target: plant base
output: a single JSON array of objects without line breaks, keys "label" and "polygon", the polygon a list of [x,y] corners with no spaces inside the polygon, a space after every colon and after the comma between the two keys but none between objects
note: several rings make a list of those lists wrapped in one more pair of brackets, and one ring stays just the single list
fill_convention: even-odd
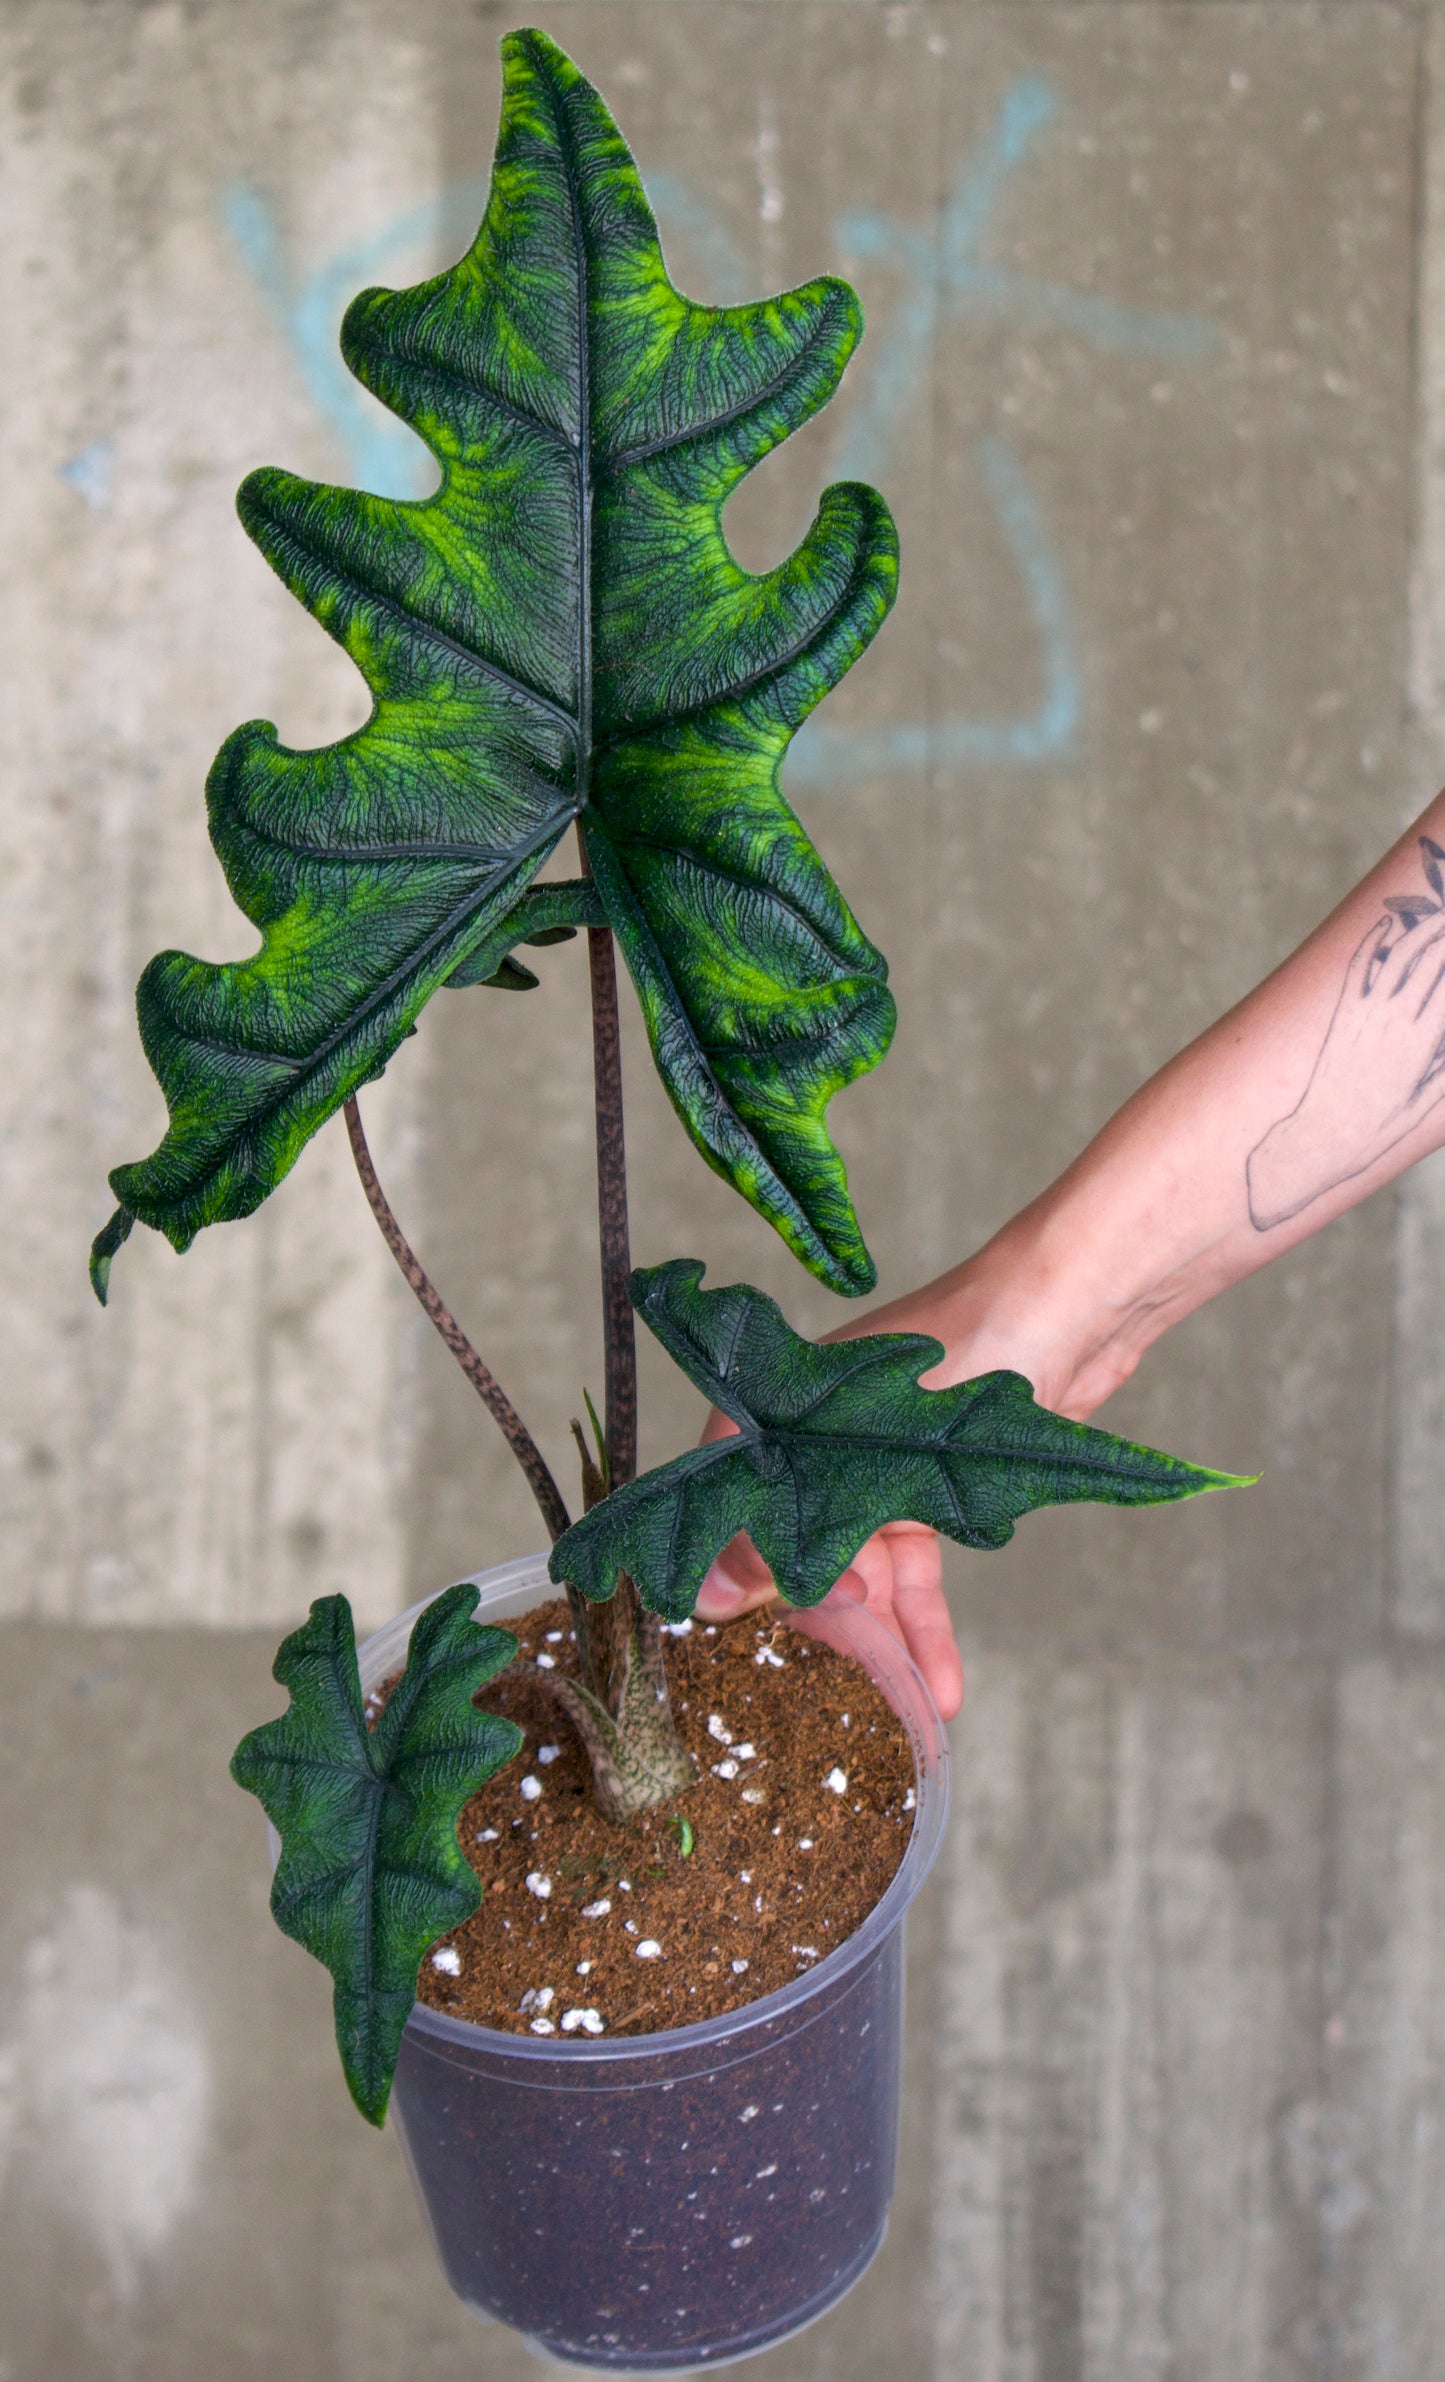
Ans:
[{"label": "plant base", "polygon": [[[918,1805],[913,1837],[892,1886],[854,1935],[808,1973],[740,2010],[652,2035],[577,2040],[504,2034],[417,2004],[403,2042],[391,2106],[448,2283],[471,2308],[512,2325],[550,2359],[621,2373],[684,2372],[728,2363],[785,2339],[835,2303],[870,2263],[884,2232],[893,2184],[901,2065],[903,1917],[937,1850],[947,1801],[947,1744],[926,1690],[900,1648],[860,1608],[844,1607],[800,1624],[858,1656],[905,1722],[915,1755]],[[479,1617],[499,1621],[537,1601],[542,1565],[516,1564],[484,1579]],[[363,1685],[375,1685],[395,1667],[411,1616],[363,1648]]]}]

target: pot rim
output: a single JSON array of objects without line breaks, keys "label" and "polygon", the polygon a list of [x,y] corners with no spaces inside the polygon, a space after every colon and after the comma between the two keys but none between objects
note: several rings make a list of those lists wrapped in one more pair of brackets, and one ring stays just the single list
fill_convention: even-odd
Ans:
[{"label": "pot rim", "polygon": [[[807,1611],[781,1604],[777,1613],[785,1624],[852,1654],[861,1662],[906,1726],[913,1755],[916,1804],[913,1830],[898,1870],[888,1888],[854,1933],[804,1974],[730,2013],[648,2033],[617,2038],[536,2038],[488,2027],[435,2010],[417,1999],[406,2030],[431,2038],[438,2053],[443,2043],[496,2057],[591,2068],[703,2051],[797,2012],[800,2025],[810,2022],[802,2006],[845,1979],[898,1927],[937,1859],[951,1796],[948,1735],[929,1688],[908,1651],[863,1604],[832,1596]],[[493,1607],[525,1596],[543,1600],[555,1591],[543,1552],[463,1576],[482,1591],[474,1619],[506,1626]],[[417,1618],[445,1589],[421,1598],[363,1641],[357,1650],[363,1693],[396,1667]]]}]

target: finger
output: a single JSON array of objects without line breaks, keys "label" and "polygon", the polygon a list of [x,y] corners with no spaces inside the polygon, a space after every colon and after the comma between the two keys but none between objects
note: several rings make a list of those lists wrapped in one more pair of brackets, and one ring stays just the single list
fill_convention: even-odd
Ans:
[{"label": "finger", "polygon": [[1436,917],[1421,922],[1395,946],[1390,956],[1395,965],[1389,971],[1392,980],[1389,989],[1391,997],[1403,991],[1414,982],[1419,972],[1445,939],[1445,925]]},{"label": "finger", "polygon": [[893,1540],[893,1607],[903,1639],[928,1684],[944,1720],[952,1719],[963,1704],[963,1669],[942,1584],[941,1548],[934,1533],[913,1532]]},{"label": "finger", "polygon": [[1388,913],[1374,921],[1353,954],[1346,973],[1342,997],[1367,995],[1372,989],[1376,973],[1388,954],[1388,935],[1393,921]]},{"label": "finger", "polygon": [[721,1552],[708,1571],[698,1595],[695,1612],[702,1621],[724,1622],[772,1601],[777,1593],[771,1576],[746,1534],[738,1534]]}]

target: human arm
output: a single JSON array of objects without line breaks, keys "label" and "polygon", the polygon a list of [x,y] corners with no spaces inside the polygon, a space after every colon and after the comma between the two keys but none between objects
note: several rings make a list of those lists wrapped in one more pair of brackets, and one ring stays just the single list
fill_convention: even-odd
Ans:
[{"label": "human arm", "polygon": [[[1285,1252],[1445,1141],[1445,796],[1441,796],[1342,903],[1276,971],[1135,1093],[1062,1175],[975,1254],[931,1283],[843,1327],[834,1338],[881,1330],[924,1330],[944,1345],[945,1358],[922,1382],[937,1389],[1003,1366],[1025,1374],[1042,1404],[1084,1420],[1131,1375],[1153,1341],[1219,1292]],[[957,1709],[962,1685],[933,1534],[905,1522],[875,1535],[838,1586],[873,1603],[911,1647],[946,1713]],[[725,1549],[698,1602],[705,1617],[724,1618],[771,1595],[771,1580],[745,1539]]]}]

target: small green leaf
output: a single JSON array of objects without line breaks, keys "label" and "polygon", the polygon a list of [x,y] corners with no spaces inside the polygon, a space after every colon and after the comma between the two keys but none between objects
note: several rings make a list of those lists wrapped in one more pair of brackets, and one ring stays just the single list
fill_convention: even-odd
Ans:
[{"label": "small green leaf", "polygon": [[579,879],[533,887],[447,979],[448,990],[485,984],[507,989],[530,989],[538,983],[535,976],[510,957],[517,945],[544,946],[572,938],[579,927],[606,924],[606,914],[592,881]]},{"label": "small green leaf", "polygon": [[695,1385],[738,1425],[737,1434],[707,1443],[621,1487],[562,1536],[552,1552],[551,1575],[599,1601],[610,1595],[621,1570],[631,1574],[647,1606],[673,1621],[689,1615],[709,1565],[734,1534],[745,1530],[789,1601],[806,1606],[821,1600],[871,1533],[890,1520],[914,1518],[973,1548],[1000,1548],[1020,1515],[1040,1507],[1080,1500],[1142,1506],[1247,1483],[1143,1447],[1041,1408],[1022,1375],[1000,1370],[938,1392],[920,1389],[917,1376],[942,1360],[941,1344],[922,1334],[887,1334],[819,1345],[794,1334],[774,1301],[746,1285],[702,1292],[702,1264],[679,1260],[633,1274],[629,1288],[637,1310]]},{"label": "small green leaf", "polygon": [[679,1849],[682,1860],[690,1859],[695,1849],[695,1832],[689,1819],[683,1815],[674,1815],[670,1823],[678,1831]]},{"label": "small green leaf", "polygon": [[376,2126],[383,2122],[402,2034],[413,2003],[418,1965],[429,1946],[472,1914],[482,1902],[479,1882],[457,1843],[457,1819],[468,1797],[521,1748],[522,1732],[508,1719],[476,1711],[471,1696],[513,1659],[517,1642],[508,1632],[471,1623],[479,1590],[461,1583],[430,1603],[413,1628],[406,1667],[372,1731],[366,1727],[349,1602],[340,1594],[316,1600],[306,1623],[282,1643],[273,1674],[292,1696],[288,1712],[245,1736],[231,1761],[232,1778],[258,1797],[283,1841],[270,1901],[277,1924],[327,1966],[333,1976],[336,2035],[347,2083],[358,2108]]},{"label": "small green leaf", "polygon": [[611,1464],[604,1430],[589,1392],[584,1386],[583,1396],[595,1443],[597,1467],[603,1484],[604,1493],[611,1493]]},{"label": "small green leaf", "polygon": [[94,1292],[102,1307],[107,1303],[111,1265],[114,1257],[131,1233],[135,1218],[122,1206],[117,1209],[93,1241],[90,1257],[90,1278]]}]

